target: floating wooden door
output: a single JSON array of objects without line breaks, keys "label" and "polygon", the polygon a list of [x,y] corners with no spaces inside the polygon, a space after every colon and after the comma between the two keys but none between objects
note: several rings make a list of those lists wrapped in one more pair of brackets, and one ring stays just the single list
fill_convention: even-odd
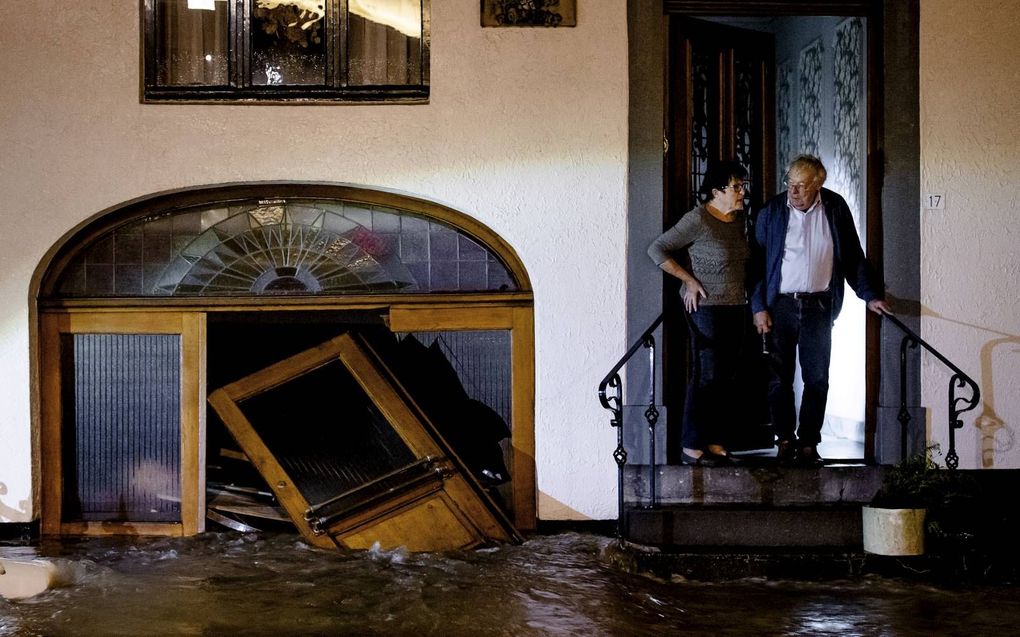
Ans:
[{"label": "floating wooden door", "polygon": [[317,546],[358,548],[403,546],[412,551],[470,548],[494,541],[519,541],[513,526],[414,402],[381,356],[364,337],[349,333],[291,357],[213,392],[208,400],[250,460],[255,465],[303,536]]}]

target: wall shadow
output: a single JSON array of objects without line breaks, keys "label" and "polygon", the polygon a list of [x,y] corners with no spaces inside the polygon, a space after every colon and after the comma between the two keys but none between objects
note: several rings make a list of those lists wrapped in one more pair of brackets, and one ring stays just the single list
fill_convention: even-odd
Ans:
[{"label": "wall shadow", "polygon": [[29,500],[25,499],[18,502],[17,508],[13,507],[6,503],[5,497],[8,493],[8,486],[4,483],[0,481],[0,523],[15,522],[26,522],[30,521],[29,508]]},{"label": "wall shadow", "polygon": [[[971,323],[949,318],[921,304],[916,304],[920,316],[987,333],[993,334],[997,337],[986,341],[979,350],[980,372],[977,380],[981,393],[981,410],[973,423],[980,437],[980,462],[982,470],[995,468],[995,453],[1011,450],[1016,446],[1017,438],[1015,427],[1000,417],[996,409],[996,390],[994,364],[996,352],[1009,347],[1014,347],[1012,353],[1020,353],[1020,335],[1010,334]],[[939,344],[933,344],[937,349]]]}]

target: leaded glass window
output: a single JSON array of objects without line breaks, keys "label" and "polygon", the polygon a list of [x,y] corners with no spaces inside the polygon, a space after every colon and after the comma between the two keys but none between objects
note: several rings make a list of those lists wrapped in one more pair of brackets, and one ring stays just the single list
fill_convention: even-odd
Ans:
[{"label": "leaded glass window", "polygon": [[761,201],[761,191],[760,176],[757,171],[761,149],[757,147],[761,137],[756,135],[756,129],[761,123],[761,108],[758,90],[762,83],[760,62],[754,57],[742,55],[738,50],[734,60],[734,151],[736,159],[748,171],[747,182],[751,184],[752,190],[744,192],[747,201]]},{"label": "leaded glass window", "polygon": [[345,294],[513,291],[519,288],[505,265],[485,246],[452,225],[401,210],[343,201],[263,199],[225,205],[209,205],[152,215],[105,232],[76,254],[55,285],[58,297],[341,295]]},{"label": "leaded glass window", "polygon": [[712,154],[711,147],[712,143],[710,121],[711,104],[714,97],[711,90],[711,81],[717,77],[712,72],[713,62],[717,62],[713,55],[696,51],[692,57],[692,114],[690,131],[691,137],[690,208],[697,204],[697,196],[706,172],[708,162]]}]

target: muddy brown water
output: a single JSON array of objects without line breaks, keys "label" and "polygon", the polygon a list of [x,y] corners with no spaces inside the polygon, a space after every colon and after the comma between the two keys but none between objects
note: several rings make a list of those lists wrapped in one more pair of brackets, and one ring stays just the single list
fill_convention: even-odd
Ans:
[{"label": "muddy brown water", "polygon": [[411,554],[401,551],[334,552],[311,548],[294,535],[208,533],[192,538],[115,538],[67,539],[34,547],[0,547],[0,557],[45,557],[58,563],[62,585],[33,598],[15,602],[0,599],[0,636],[125,635],[438,635],[446,636],[611,635],[1020,635],[1020,596],[1013,587],[945,589],[879,578],[823,583],[748,580],[726,583],[666,582],[617,570],[599,556],[613,540],[601,536],[573,533],[536,537],[521,545],[442,554]]}]

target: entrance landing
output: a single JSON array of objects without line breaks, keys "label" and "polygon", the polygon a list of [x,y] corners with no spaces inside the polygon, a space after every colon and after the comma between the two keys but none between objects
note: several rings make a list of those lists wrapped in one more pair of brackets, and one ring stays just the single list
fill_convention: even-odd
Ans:
[{"label": "entrance landing", "polygon": [[735,467],[669,466],[656,467],[654,505],[651,497],[648,465],[625,467],[625,492],[627,539],[640,544],[666,549],[707,547],[820,548],[861,549],[861,507],[869,502],[880,487],[886,468],[866,466],[829,466],[821,468],[784,468],[776,466]]}]

